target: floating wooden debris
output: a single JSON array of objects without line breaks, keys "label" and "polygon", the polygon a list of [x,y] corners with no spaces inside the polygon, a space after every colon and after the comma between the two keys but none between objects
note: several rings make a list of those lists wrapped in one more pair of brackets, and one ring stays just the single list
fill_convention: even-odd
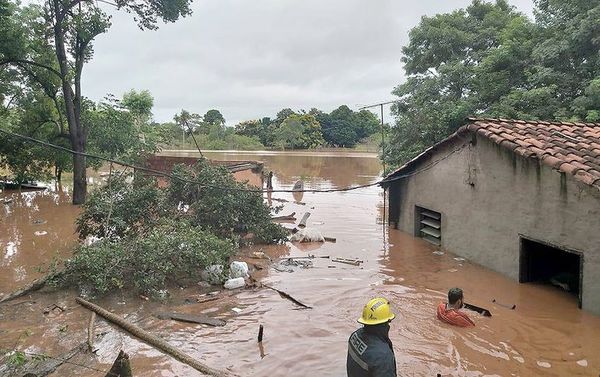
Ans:
[{"label": "floating wooden debris", "polygon": [[292,212],[291,214],[287,215],[279,216],[275,216],[271,217],[272,220],[277,221],[296,221],[296,217],[295,216],[296,212]]},{"label": "floating wooden debris", "polygon": [[267,285],[263,284],[262,286],[263,286],[270,289],[275,291],[280,294],[280,296],[289,300],[305,309],[311,309],[313,308],[297,300],[287,293]]},{"label": "floating wooden debris", "polygon": [[259,343],[262,342],[263,338],[263,331],[264,329],[262,324],[260,324],[259,327],[258,337],[258,341]]},{"label": "floating wooden debris", "polygon": [[467,309],[472,310],[482,315],[487,317],[491,317],[492,315],[490,311],[486,309],[470,304],[466,303],[464,303],[463,306]]},{"label": "floating wooden debris", "polygon": [[493,298],[492,302],[499,306],[507,308],[512,310],[516,309],[516,304],[511,305],[505,304],[499,302],[494,299]]},{"label": "floating wooden debris", "polygon": [[352,259],[342,258],[337,257],[331,259],[332,262],[341,263],[357,266],[361,266],[359,265],[364,261],[356,259]]},{"label": "floating wooden debris", "polygon": [[306,227],[306,223],[311,214],[310,212],[306,212],[303,216],[298,225],[299,228],[304,228]]},{"label": "floating wooden debris", "polygon": [[192,314],[172,312],[158,312],[153,315],[160,319],[168,319],[185,322],[210,325],[211,326],[223,326],[227,323],[223,320],[215,318],[202,314]]},{"label": "floating wooden debris", "polygon": [[87,339],[88,350],[93,353],[93,346],[94,330],[94,326],[96,317],[96,313],[92,311],[91,316],[88,324]]},{"label": "floating wooden debris", "polygon": [[198,297],[196,300],[197,303],[204,303],[216,300],[220,298],[219,296],[215,295],[205,295],[207,296]]}]

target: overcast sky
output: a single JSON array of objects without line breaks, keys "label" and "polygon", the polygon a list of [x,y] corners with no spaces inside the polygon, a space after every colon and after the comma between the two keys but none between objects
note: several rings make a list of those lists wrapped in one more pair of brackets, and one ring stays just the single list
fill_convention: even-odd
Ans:
[{"label": "overcast sky", "polygon": [[[390,91],[404,79],[400,48],[407,43],[409,30],[418,24],[421,16],[450,11],[468,5],[468,0],[194,0],[192,15],[172,24],[162,25],[158,31],[140,31],[127,13],[114,13],[111,30],[96,40],[94,58],[84,69],[84,94],[95,100],[101,100],[108,92],[120,97],[128,89],[149,89],[155,99],[154,114],[156,121],[171,121],[174,114],[182,109],[201,114],[212,108],[220,109],[230,127],[240,121],[275,115],[281,108],[303,109],[318,108],[329,112],[343,103],[356,110],[360,104],[369,104],[391,99]],[[532,0],[508,0],[527,15],[532,13]]]}]

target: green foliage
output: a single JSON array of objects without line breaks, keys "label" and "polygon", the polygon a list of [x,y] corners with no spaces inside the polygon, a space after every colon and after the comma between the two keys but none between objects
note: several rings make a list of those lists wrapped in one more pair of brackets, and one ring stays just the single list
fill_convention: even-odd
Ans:
[{"label": "green foliage", "polygon": [[314,116],[307,114],[300,115],[296,114],[292,114],[284,120],[276,131],[273,144],[277,147],[283,149],[305,149],[316,148],[324,144],[324,140],[322,135],[321,126]]},{"label": "green foliage", "polygon": [[364,110],[355,112],[344,105],[328,114],[314,108],[307,113],[303,111],[297,113],[288,108],[281,110],[273,121],[268,118],[241,122],[234,128],[237,134],[257,139],[267,147],[282,149],[301,149],[316,148],[327,144],[336,147],[353,147],[362,139],[367,138],[379,130],[380,124],[378,118],[371,112]]},{"label": "green foliage", "polygon": [[6,362],[10,367],[14,368],[18,368],[26,364],[28,360],[28,359],[25,353],[21,351],[14,351],[8,358]]},{"label": "green foliage", "polygon": [[[9,105],[15,97],[22,97],[32,92],[41,92],[52,101],[57,117],[55,121],[59,136],[68,138],[73,149],[79,152],[86,152],[88,128],[82,122],[86,101],[81,89],[83,66],[93,58],[93,43],[96,37],[106,32],[111,26],[110,17],[96,3],[82,0],[44,2],[22,6],[18,0],[0,0],[0,67],[0,102],[4,105],[6,96],[12,96]],[[181,0],[157,2],[142,0],[121,0],[115,5],[117,9],[123,9],[134,14],[139,27],[143,29],[156,29],[158,21],[172,22],[191,13],[190,0]],[[77,204],[84,203],[86,194],[86,167],[84,158],[80,155],[73,155],[74,179],[73,201]],[[130,108],[139,134],[149,107],[147,92],[127,94],[125,101]]]},{"label": "green foliage", "polygon": [[[275,243],[286,239],[287,233],[283,228],[271,221],[271,208],[265,204],[260,192],[252,191],[248,185],[236,182],[224,167],[212,166],[205,160],[201,160],[193,167],[178,164],[172,173],[180,179],[173,178],[166,189],[158,187],[153,179],[134,174],[132,182],[125,176],[118,175],[110,179],[109,183],[91,194],[76,224],[80,238],[94,238],[100,240],[86,246],[82,245],[77,248],[72,259],[66,263],[65,272],[54,283],[69,286],[77,285],[92,294],[102,295],[118,289],[132,288],[141,293],[155,295],[179,279],[196,278],[203,267],[214,264],[225,264],[235,250],[235,246],[243,235],[251,234],[256,242]],[[201,183],[189,183],[182,180]]]},{"label": "green foliage", "polygon": [[597,119],[600,100],[598,93],[600,73],[600,32],[597,21],[600,17],[600,2],[572,0],[536,0],[535,23],[502,0],[489,2],[475,0],[467,8],[448,13],[422,18],[421,23],[410,32],[410,42],[402,49],[407,80],[392,91],[400,100],[393,108],[396,119],[385,158],[389,164],[399,165],[450,134],[463,124],[469,115],[528,119],[593,121]]},{"label": "green foliage", "polygon": [[[71,158],[69,154],[55,150],[49,150],[41,145],[33,144],[17,138],[3,136],[0,140],[0,164],[8,167],[17,182],[24,182],[37,179],[49,179],[53,167],[67,171],[71,166]],[[61,133],[57,126],[58,118],[52,103],[49,99],[39,92],[34,92],[21,99],[17,99],[18,107],[7,111],[0,115],[0,128],[16,133],[25,135],[64,146],[70,147],[67,139]]]},{"label": "green foliage", "polygon": [[380,122],[372,112],[365,110],[355,112],[343,104],[335,110],[328,114],[315,110],[315,116],[322,126],[324,139],[329,144],[333,146],[348,147],[353,147],[361,140],[370,136],[379,130],[380,126]]},{"label": "green foliage", "polygon": [[225,124],[225,120],[223,116],[219,111],[215,109],[210,109],[203,117],[203,121],[208,124],[213,125],[217,125],[224,126]]},{"label": "green foliage", "polygon": [[66,265],[66,272],[61,278],[63,284],[81,286],[93,294],[102,295],[122,288],[132,288],[141,293],[155,295],[180,279],[197,278],[202,267],[213,264],[224,264],[235,249],[231,241],[220,239],[217,236],[181,221],[166,221],[154,227],[142,236],[129,237],[121,240],[107,239],[96,242],[89,246],[82,246],[77,249],[74,257]]},{"label": "green foliage", "polygon": [[193,167],[181,165],[176,166],[173,171],[174,175],[190,181],[199,182],[204,186],[172,179],[168,190],[167,201],[171,207],[176,206],[183,206],[188,210],[180,215],[190,221],[194,225],[210,231],[223,238],[238,239],[243,234],[252,233],[257,241],[268,243],[280,242],[287,237],[284,229],[271,221],[270,216],[271,209],[265,205],[260,192],[247,191],[250,187],[245,184],[236,182],[224,167],[210,165],[207,161],[201,160]]},{"label": "green foliage", "polygon": [[145,124],[149,122],[152,116],[152,110],[154,103],[153,95],[147,90],[143,90],[138,92],[132,89],[124,94],[121,102],[122,106],[130,112],[134,120],[138,130]]},{"label": "green foliage", "polygon": [[163,215],[162,204],[164,197],[163,191],[158,188],[154,180],[140,175],[135,176],[133,190],[131,184],[127,183],[129,177],[118,173],[110,179],[108,184],[96,190],[83,206],[83,210],[76,221],[77,231],[81,239],[91,236],[103,239],[119,239],[143,234],[149,231]]},{"label": "green foliage", "polygon": [[186,110],[181,110],[181,112],[175,115],[174,118],[175,123],[188,135],[197,130],[202,124],[202,119],[199,114],[191,113]]}]

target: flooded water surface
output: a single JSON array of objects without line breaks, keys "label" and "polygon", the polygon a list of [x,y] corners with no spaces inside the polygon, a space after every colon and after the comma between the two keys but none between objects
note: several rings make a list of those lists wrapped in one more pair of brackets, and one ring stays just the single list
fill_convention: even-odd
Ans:
[{"label": "flooded water surface", "polygon": [[[173,290],[169,305],[118,293],[98,303],[162,338],[211,367],[227,369],[241,376],[344,376],[348,337],[355,328],[363,306],[371,297],[382,296],[391,300],[397,316],[391,325],[390,336],[394,344],[399,376],[536,376],[598,376],[600,372],[600,319],[578,309],[575,298],[553,287],[521,284],[443,251],[411,236],[383,225],[383,190],[374,186],[355,191],[328,193],[273,193],[270,197],[274,205],[284,205],[281,215],[295,212],[298,219],[307,211],[311,213],[307,225],[337,239],[336,243],[256,246],[242,250],[243,258],[253,265],[252,252],[261,250],[275,260],[288,257],[315,255],[312,269],[293,268],[293,272],[268,268],[254,273],[265,283],[289,294],[312,308],[303,310],[271,289],[248,289],[235,291],[219,300],[201,303],[194,299],[203,292],[199,286]],[[2,197],[14,199],[11,204],[4,206],[0,226],[0,293],[7,293],[41,276],[36,267],[49,264],[55,257],[67,257],[75,239],[73,221],[79,210],[69,204],[69,194],[59,189],[34,193],[4,192]],[[57,355],[86,340],[89,312],[74,302],[75,292],[35,293],[0,306],[0,348]],[[265,170],[274,172],[274,188],[291,189],[296,180],[303,179],[306,189],[340,188],[377,182],[382,168],[374,155],[355,153],[257,153],[215,152],[206,154],[211,159],[265,161]],[[96,356],[81,355],[59,369],[54,375],[103,376],[121,348],[130,354],[134,376],[197,376],[201,374],[125,334],[98,319],[95,333],[107,332],[95,343]],[[484,317],[471,313],[477,327],[468,329],[454,328],[435,319],[435,309],[452,286],[463,287],[466,302],[489,309],[494,316]],[[211,327],[156,319],[152,313],[167,309],[174,311],[209,314],[227,320],[225,327]],[[332,262],[331,257],[358,258],[364,262],[359,266]],[[261,347],[257,342],[258,324],[264,325],[264,340]],[[65,311],[43,311],[54,304],[64,307]]]}]

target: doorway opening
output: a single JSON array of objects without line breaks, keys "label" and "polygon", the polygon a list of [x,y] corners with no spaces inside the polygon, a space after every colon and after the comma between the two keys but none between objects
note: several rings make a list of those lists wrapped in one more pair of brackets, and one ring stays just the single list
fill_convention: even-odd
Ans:
[{"label": "doorway opening", "polygon": [[582,287],[583,257],[582,253],[564,249],[539,241],[534,240],[521,236],[520,243],[520,261],[519,282],[524,283],[535,282],[539,283],[550,284],[568,292],[578,298],[578,305],[580,309],[582,305]]}]

